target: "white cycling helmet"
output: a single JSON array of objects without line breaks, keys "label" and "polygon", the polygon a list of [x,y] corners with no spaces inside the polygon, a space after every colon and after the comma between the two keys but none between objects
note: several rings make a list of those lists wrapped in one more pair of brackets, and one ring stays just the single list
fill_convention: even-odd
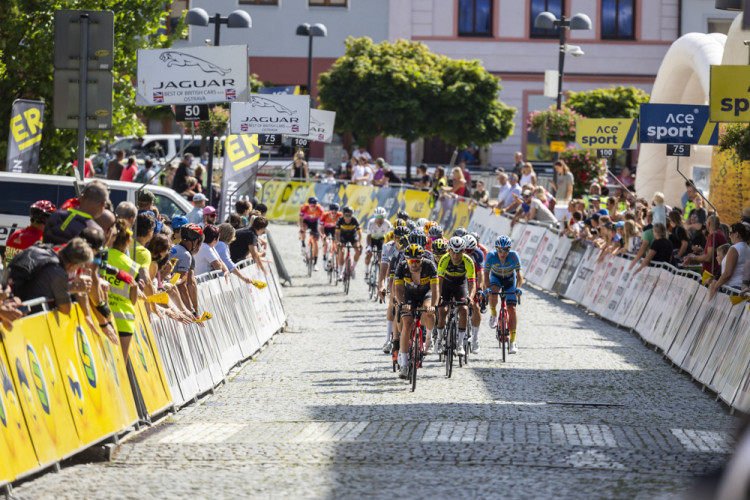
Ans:
[{"label": "white cycling helmet", "polygon": [[424,228],[425,224],[428,224],[426,223],[430,221],[429,220],[425,218],[420,218],[417,220],[417,224],[419,228]]},{"label": "white cycling helmet", "polygon": [[464,239],[460,237],[454,236],[449,240],[448,244],[449,250],[457,253],[461,252],[465,249],[466,245]]},{"label": "white cycling helmet", "polygon": [[468,234],[463,237],[465,244],[465,249],[471,251],[475,250],[477,247],[477,241],[475,237],[470,234]]},{"label": "white cycling helmet", "polygon": [[385,208],[381,207],[377,207],[374,211],[373,213],[374,217],[385,217],[386,213],[386,212]]}]

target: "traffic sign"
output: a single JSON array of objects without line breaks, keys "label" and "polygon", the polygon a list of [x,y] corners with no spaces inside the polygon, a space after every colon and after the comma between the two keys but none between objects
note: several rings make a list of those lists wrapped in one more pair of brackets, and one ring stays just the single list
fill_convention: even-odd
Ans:
[{"label": "traffic sign", "polygon": [[282,136],[279,134],[258,134],[258,144],[262,146],[271,146],[280,145],[282,141]]},{"label": "traffic sign", "polygon": [[209,121],[209,106],[206,104],[189,104],[187,105],[175,105],[173,106],[176,119],[177,122],[188,121]]},{"label": "traffic sign", "polygon": [[553,152],[563,152],[565,149],[566,143],[563,141],[550,141],[550,151]]},{"label": "traffic sign", "polygon": [[580,119],[576,121],[576,143],[583,148],[635,149],[637,145],[637,119],[621,118],[619,119]]},{"label": "traffic sign", "polygon": [[710,95],[709,99],[710,109],[710,121],[715,122],[750,122],[750,89],[749,85],[750,79],[750,66],[744,65],[715,65],[711,67],[710,80]]},{"label": "traffic sign", "polygon": [[718,124],[709,121],[709,106],[677,104],[640,104],[640,143],[691,144],[718,145]]},{"label": "traffic sign", "polygon": [[686,144],[667,144],[667,156],[689,157],[691,152],[690,145]]}]

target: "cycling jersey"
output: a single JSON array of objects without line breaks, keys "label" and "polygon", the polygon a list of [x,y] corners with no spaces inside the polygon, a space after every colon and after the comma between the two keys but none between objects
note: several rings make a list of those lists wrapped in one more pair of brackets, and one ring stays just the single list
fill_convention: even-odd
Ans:
[{"label": "cycling jersey", "polygon": [[483,268],[485,257],[484,253],[477,247],[468,255],[472,258],[475,264],[475,269],[477,272]]},{"label": "cycling jersey", "polygon": [[336,211],[327,211],[322,214],[321,221],[325,228],[335,228],[338,220],[343,216],[342,212]]},{"label": "cycling jersey", "polygon": [[305,220],[313,221],[317,221],[323,216],[324,212],[323,207],[319,204],[311,205],[307,203],[301,206],[300,212],[300,216]]},{"label": "cycling jersey", "polygon": [[398,254],[398,250],[396,246],[396,242],[394,241],[389,242],[385,243],[382,250],[380,264],[388,264],[393,257]]},{"label": "cycling jersey", "polygon": [[367,231],[371,237],[371,239],[384,239],[386,234],[392,230],[393,228],[390,222],[386,220],[383,220],[382,224],[378,225],[377,221],[378,220],[374,218],[369,221],[367,228]]},{"label": "cycling jersey", "polygon": [[510,251],[506,258],[504,263],[501,263],[496,250],[493,251],[489,252],[485,260],[484,269],[491,272],[491,274],[500,278],[508,278],[515,275],[516,270],[521,270],[520,259],[516,251]]},{"label": "cycling jersey", "polygon": [[462,253],[462,259],[458,264],[454,264],[451,258],[450,254],[445,254],[440,260],[438,264],[438,274],[440,278],[447,279],[448,281],[459,282],[465,280],[471,282],[475,281],[476,275],[474,261],[468,256]]},{"label": "cycling jersey", "polygon": [[[395,255],[391,261],[390,267],[391,271],[391,276],[393,276],[396,270],[406,259],[403,252],[401,251]],[[430,251],[424,250],[423,261],[430,261],[437,269],[437,264],[434,256]]]},{"label": "cycling jersey", "polygon": [[413,300],[418,300],[425,301],[431,294],[431,284],[438,283],[438,272],[434,262],[427,260],[423,260],[420,273],[420,283],[415,283],[412,279],[412,274],[408,267],[408,263],[404,260],[399,265],[396,271],[394,283],[404,285],[405,289],[405,299],[407,303]]},{"label": "cycling jersey", "polygon": [[20,229],[14,232],[8,239],[6,243],[5,260],[6,267],[8,266],[13,258],[20,253],[42,239],[43,231],[32,226],[29,226],[24,229]]},{"label": "cycling jersey", "polygon": [[343,234],[352,234],[360,230],[360,225],[356,217],[352,216],[349,222],[346,222],[345,218],[341,217],[336,224],[336,229]]}]

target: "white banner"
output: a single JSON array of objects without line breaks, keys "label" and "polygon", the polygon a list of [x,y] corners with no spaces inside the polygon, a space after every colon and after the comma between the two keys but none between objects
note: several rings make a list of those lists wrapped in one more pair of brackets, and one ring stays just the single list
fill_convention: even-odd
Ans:
[{"label": "white banner", "polygon": [[311,112],[309,105],[309,95],[292,95],[284,94],[272,95],[266,94],[262,95],[251,94],[249,102],[234,102],[231,106],[230,129],[232,134],[308,134],[310,126]]},{"label": "white banner", "polygon": [[538,249],[535,254],[524,277],[536,285],[541,285],[544,279],[545,274],[550,266],[553,259],[560,240],[560,237],[549,230],[545,230],[543,237]]},{"label": "white banner", "polygon": [[202,47],[191,47],[178,50],[172,49],[151,49],[137,50],[137,87],[136,104],[142,106],[156,106],[178,104],[207,103],[216,103],[238,101],[246,101],[249,95],[248,58],[248,50],[246,44],[236,46]]},{"label": "white banner", "polygon": [[331,143],[334,131],[335,120],[336,112],[317,109],[310,109],[310,125],[308,133],[303,132],[292,134],[288,134],[294,137],[304,138],[311,141]]}]

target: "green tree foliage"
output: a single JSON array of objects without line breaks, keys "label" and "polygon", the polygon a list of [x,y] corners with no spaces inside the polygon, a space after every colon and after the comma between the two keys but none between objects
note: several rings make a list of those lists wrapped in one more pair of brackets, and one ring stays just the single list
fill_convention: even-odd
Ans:
[{"label": "green tree foliage", "polygon": [[[353,132],[361,142],[366,142],[379,135],[398,137],[410,143],[422,137],[438,136],[457,147],[469,144],[485,145],[505,139],[512,133],[515,109],[506,106],[497,100],[497,94],[500,89],[499,80],[487,72],[478,61],[459,61],[432,54],[424,44],[399,39],[393,44],[386,41],[376,44],[366,37],[357,39],[350,37],[346,42],[346,55],[336,61],[330,71],[320,75],[318,83],[320,100],[323,108],[336,111],[336,129],[340,132]],[[407,167],[411,164],[407,146]]]},{"label": "green tree foliage", "polygon": [[138,49],[168,47],[184,28],[182,22],[173,35],[160,34],[159,29],[164,28],[166,15],[164,0],[4,0],[3,5],[5,16],[0,26],[0,67],[4,66],[4,72],[0,72],[0,95],[4,96],[0,109],[0,158],[4,164],[7,153],[10,115],[13,100],[20,98],[43,100],[46,104],[40,160],[41,172],[59,173],[76,158],[77,130],[58,130],[53,127],[54,11],[58,9],[110,10],[114,12],[114,41],[115,59],[114,63],[113,130],[105,132],[88,131],[87,136],[87,150],[91,151],[101,141],[116,135],[143,134],[146,128],[138,115],[144,109],[135,106],[135,92],[136,58]]},{"label": "green tree foliage", "polygon": [[640,104],[648,102],[650,98],[649,94],[639,88],[618,86],[607,89],[597,89],[579,92],[568,92],[565,106],[588,118],[639,118]]}]

